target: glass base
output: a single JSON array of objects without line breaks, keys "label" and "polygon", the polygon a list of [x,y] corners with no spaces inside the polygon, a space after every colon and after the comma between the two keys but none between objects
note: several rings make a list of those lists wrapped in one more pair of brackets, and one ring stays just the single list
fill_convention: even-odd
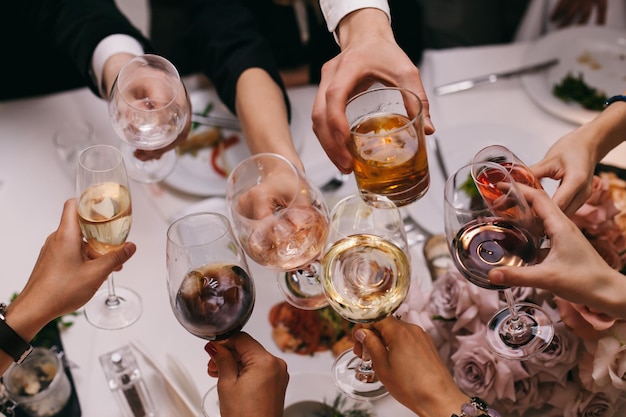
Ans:
[{"label": "glass base", "polygon": [[332,373],[338,388],[346,395],[351,398],[358,400],[373,401],[387,396],[389,393],[385,386],[376,378],[372,371],[371,377],[359,376],[357,370],[362,359],[355,355],[351,349],[349,349],[340,354],[336,359],[332,368]]},{"label": "glass base", "polygon": [[142,314],[142,302],[140,296],[132,290],[122,287],[116,287],[115,292],[117,297],[117,301],[110,302],[107,288],[99,290],[85,306],[84,311],[87,321],[95,327],[108,330],[114,330],[127,327],[136,322]]},{"label": "glass base", "polygon": [[278,285],[284,296],[287,302],[297,308],[305,310],[315,310],[323,308],[327,306],[328,302],[323,292],[322,284],[317,276],[311,276],[303,271],[289,271],[287,272],[279,272],[277,278]]},{"label": "glass base", "polygon": [[202,402],[202,411],[204,417],[221,417],[220,409],[220,405],[219,398],[217,390],[217,386],[210,388],[204,396]]},{"label": "glass base", "polygon": [[159,159],[155,159],[144,161],[138,159],[133,155],[136,149],[126,143],[122,143],[120,150],[124,158],[126,170],[129,178],[137,182],[144,183],[155,183],[164,180],[173,170],[177,161],[177,154],[175,149],[165,152]]},{"label": "glass base", "polygon": [[515,360],[525,360],[546,349],[550,344],[554,335],[554,328],[551,320],[543,310],[536,305],[528,303],[517,303],[515,307],[518,313],[519,320],[516,327],[511,321],[510,309],[505,308],[497,312],[488,324],[487,339],[489,345],[493,352],[503,358]]}]

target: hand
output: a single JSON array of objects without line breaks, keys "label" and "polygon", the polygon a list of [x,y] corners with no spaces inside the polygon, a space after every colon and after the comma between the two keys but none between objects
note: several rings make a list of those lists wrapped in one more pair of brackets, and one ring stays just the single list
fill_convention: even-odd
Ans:
[{"label": "hand", "polygon": [[112,271],[119,269],[136,251],[135,244],[128,242],[120,249],[114,250],[102,255],[96,254],[84,241],[79,224],[75,198],[66,201],[58,229],[49,235],[41,251],[28,281],[16,300],[11,304],[11,308],[22,307],[32,309],[31,316],[42,317],[42,326],[52,319],[77,310],[91,298]]},{"label": "hand", "polygon": [[204,347],[211,357],[208,366],[208,374],[213,377],[218,377],[217,389],[220,400],[220,412],[222,417],[258,416],[263,417],[283,417],[285,393],[289,378],[285,361],[272,355],[264,349],[262,345],[246,333],[241,332],[221,343],[210,342]]},{"label": "hand", "polygon": [[576,225],[559,209],[544,191],[522,186],[521,188],[536,214],[543,222],[544,229],[551,241],[551,247],[545,258],[537,265],[522,267],[500,267],[492,269],[489,273],[490,282],[497,285],[534,287],[546,289],[563,298],[575,303],[591,307],[614,317],[626,318],[626,303],[624,299],[626,288],[626,277],[611,268],[598,253]]},{"label": "hand", "polygon": [[581,25],[587,23],[594,9],[596,10],[596,25],[602,25],[606,23],[607,5],[607,0],[559,0],[552,11],[550,21],[556,24],[561,28],[573,25]]},{"label": "hand", "polygon": [[313,129],[328,156],[341,172],[350,173],[353,168],[353,161],[346,144],[350,138],[348,122],[345,115],[345,107],[348,99],[356,93],[363,91],[377,81],[387,85],[400,86],[416,93],[422,99],[426,134],[435,132],[430,118],[428,102],[417,67],[397,44],[387,17],[381,10],[368,8],[355,11],[344,18],[340,23],[340,38],[342,50],[340,54],[323,65],[318,91],[312,111]]},{"label": "hand", "polygon": [[430,336],[419,326],[401,321],[392,316],[371,325],[371,330],[357,326],[354,336],[357,341],[354,352],[360,355],[363,345],[370,354],[376,374],[394,398],[420,416],[425,417],[447,416],[459,412],[461,406],[469,398],[460,391],[447,368],[442,362]]},{"label": "hand", "polygon": [[572,215],[578,208],[582,206],[592,192],[592,182],[594,170],[597,160],[595,144],[586,139],[587,137],[584,126],[565,135],[552,145],[542,160],[530,168],[538,178],[548,177],[556,180],[560,180],[560,184],[553,196],[554,202],[568,215]]}]

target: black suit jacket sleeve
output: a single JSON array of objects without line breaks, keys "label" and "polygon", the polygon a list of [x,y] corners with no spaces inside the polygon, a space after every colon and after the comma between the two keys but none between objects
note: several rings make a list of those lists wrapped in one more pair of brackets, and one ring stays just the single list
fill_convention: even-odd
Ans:
[{"label": "black suit jacket sleeve", "polygon": [[236,86],[239,76],[247,69],[254,67],[264,69],[282,89],[285,100],[289,110],[289,103],[284,86],[277,67],[272,49],[269,43],[261,34],[257,27],[255,18],[248,9],[236,0],[190,0],[188,9],[191,15],[189,20],[191,24],[187,38],[190,45],[186,45],[196,58],[200,70],[212,80],[221,99],[234,114],[235,112]]},{"label": "black suit jacket sleeve", "polygon": [[[98,43],[107,36],[114,34],[126,34],[136,39],[143,45],[146,52],[151,52],[152,48],[148,40],[130,22],[120,11],[113,0],[9,0],[9,7],[12,13],[11,18],[16,24],[25,29],[19,32],[17,37],[13,37],[13,42],[25,42],[24,48],[33,48],[28,42],[37,43],[40,47],[51,48],[56,51],[59,60],[67,59],[73,64],[87,85],[97,94],[97,89],[90,74],[92,55]],[[41,68],[42,73],[46,71],[45,63]],[[18,36],[24,34],[24,39]]]}]

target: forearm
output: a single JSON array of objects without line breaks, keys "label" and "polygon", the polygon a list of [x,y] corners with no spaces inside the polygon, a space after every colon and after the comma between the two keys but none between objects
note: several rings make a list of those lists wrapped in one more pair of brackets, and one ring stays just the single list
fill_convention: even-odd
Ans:
[{"label": "forearm", "polygon": [[360,42],[363,38],[372,37],[382,37],[388,40],[395,42],[393,32],[387,16],[382,10],[373,8],[367,8],[358,10],[349,14],[345,17],[341,21],[336,32],[342,50],[353,42]]},{"label": "forearm", "polygon": [[253,154],[264,152],[276,153],[285,157],[301,169],[302,164],[293,144],[288,121],[287,107],[282,90],[274,81],[267,72],[259,68],[250,68],[242,73],[237,82],[236,103],[237,113],[241,122],[243,132],[250,150]]},{"label": "forearm", "polygon": [[[586,125],[583,125],[580,129],[587,131],[588,140],[595,142],[596,149],[596,161],[598,162],[614,148],[626,139],[626,102],[619,101],[610,105],[604,110],[593,120]],[[621,94],[626,94],[626,90],[625,92]]]}]

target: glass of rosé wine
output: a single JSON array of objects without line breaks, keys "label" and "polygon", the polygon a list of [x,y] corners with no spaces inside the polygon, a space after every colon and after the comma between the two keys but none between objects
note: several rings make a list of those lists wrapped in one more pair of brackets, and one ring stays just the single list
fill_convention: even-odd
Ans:
[{"label": "glass of ros\u00e9 wine", "polygon": [[[323,272],[322,276],[324,291],[331,307],[346,320],[367,326],[394,313],[406,298],[410,285],[411,278],[410,255],[401,213],[394,203],[385,196],[368,193],[361,193],[341,199],[333,208],[330,215],[329,234],[322,261]],[[338,388],[348,396],[356,399],[373,401],[388,394],[386,387],[377,378],[367,351],[363,350],[360,358],[349,349],[339,355],[333,365],[333,374]]]},{"label": "glass of ros\u00e9 wine", "polygon": [[[103,254],[123,245],[130,233],[132,211],[131,198],[123,156],[117,148],[107,145],[94,145],[83,150],[79,156],[76,183],[77,207],[80,226],[85,241],[97,252]],[[142,304],[140,296],[131,289],[114,286],[113,272],[107,280],[107,288],[99,290],[85,306],[85,315],[88,321],[96,327],[106,329],[118,329],[126,327],[135,322],[142,313]]]},{"label": "glass of ros\u00e9 wine", "polygon": [[135,57],[122,67],[112,87],[108,102],[110,121],[115,131],[122,140],[121,150],[125,158],[130,178],[143,183],[151,183],[160,181],[170,174],[176,163],[177,157],[174,143],[189,124],[191,110],[188,95],[176,69],[168,60],[157,55],[146,54]]},{"label": "glass of ros\u00e9 wine", "polygon": [[554,329],[550,318],[539,306],[528,303],[516,303],[510,287],[495,286],[488,281],[488,273],[493,267],[504,266],[522,267],[535,264],[538,260],[542,235],[539,230],[532,211],[514,179],[505,166],[492,162],[475,162],[462,167],[449,177],[444,190],[444,218],[445,232],[453,262],[457,268],[471,283],[486,289],[503,291],[507,307],[497,312],[488,323],[487,341],[495,354],[508,359],[525,360],[544,350],[550,343],[554,334]]},{"label": "glass of ros\u00e9 wine", "polygon": [[408,205],[418,200],[427,192],[430,182],[429,170],[424,130],[422,103],[417,95],[405,89],[393,87],[372,88],[351,98],[346,105],[346,116],[350,126],[351,138],[348,144],[348,149],[353,157],[355,178],[359,191],[385,195],[398,206]]},{"label": "glass of ros\u00e9 wine", "polygon": [[328,225],[328,208],[320,190],[311,183],[304,174],[289,161],[280,155],[271,153],[260,153],[246,158],[233,169],[227,180],[226,197],[235,232],[246,254],[257,263],[278,271],[278,283],[287,301],[298,308],[311,310],[321,308],[327,305],[323,292],[319,274],[320,270],[319,261],[326,238]]}]

